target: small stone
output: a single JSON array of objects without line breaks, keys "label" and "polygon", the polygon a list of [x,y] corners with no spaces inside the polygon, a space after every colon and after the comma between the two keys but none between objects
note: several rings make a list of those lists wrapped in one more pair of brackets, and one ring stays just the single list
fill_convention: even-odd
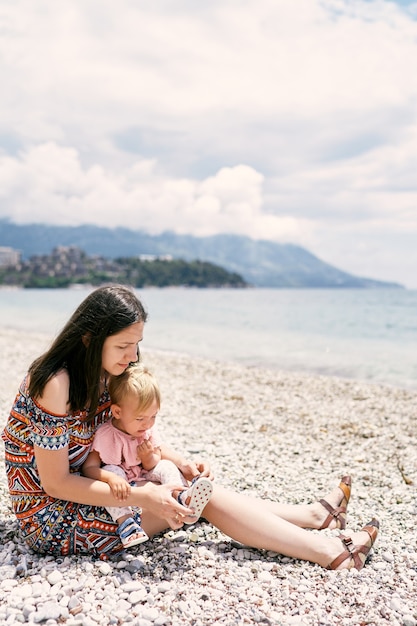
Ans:
[{"label": "small stone", "polygon": [[20,598],[31,598],[32,596],[32,585],[28,583],[24,583],[24,584],[18,586],[14,591],[14,595],[19,597]]},{"label": "small stone", "polygon": [[101,563],[98,569],[101,574],[105,576],[108,575],[110,575],[112,572],[112,567],[108,562],[105,562]]},{"label": "small stone", "polygon": [[149,622],[154,622],[158,617],[160,612],[156,609],[152,608],[145,608],[142,613],[142,618],[151,621]]},{"label": "small stone", "polygon": [[312,603],[316,603],[317,602],[317,598],[313,593],[309,592],[307,592],[304,597],[305,597],[306,600]]},{"label": "small stone", "polygon": [[[25,618],[26,621],[28,621],[29,616],[36,611],[35,605],[27,603],[29,604],[25,604],[22,610],[22,613]],[[1,624],[1,619],[0,622]]]},{"label": "small stone", "polygon": [[8,579],[11,580],[15,578],[17,574],[17,568],[11,565],[7,565],[5,566],[1,566],[0,569],[0,580],[4,582],[4,581]]},{"label": "small stone", "polygon": [[187,539],[187,532],[185,531],[180,530],[171,536],[171,540],[176,542],[180,542],[188,540]]},{"label": "small stone", "polygon": [[129,601],[130,604],[134,605],[144,601],[148,595],[146,589],[144,588],[132,592],[128,597]]},{"label": "small stone", "polygon": [[390,607],[392,610],[397,612],[401,613],[403,612],[402,609],[403,605],[401,601],[398,598],[394,597],[395,598],[391,598]]},{"label": "small stone", "polygon": [[45,604],[38,608],[33,616],[34,622],[38,623],[49,620],[58,620],[61,615],[61,608],[58,603],[52,602],[46,602]]},{"label": "small stone", "polygon": [[82,612],[83,608],[81,603],[77,596],[73,595],[69,599],[67,606],[68,610],[71,615],[76,615]]},{"label": "small stone", "polygon": [[27,562],[27,558],[24,554],[21,558],[20,562],[16,567],[16,575],[22,577],[26,577],[28,572]]},{"label": "small stone", "polygon": [[138,559],[134,559],[127,564],[125,568],[126,570],[127,571],[133,574],[135,574],[140,571],[143,570],[144,566],[143,562]]},{"label": "small stone", "polygon": [[377,571],[382,571],[386,569],[387,565],[385,562],[381,561],[377,561],[377,562],[372,564],[373,569]]},{"label": "small stone", "polygon": [[56,569],[51,572],[46,577],[48,581],[51,585],[55,585],[63,580],[63,576],[62,572],[57,569]]},{"label": "small stone", "polygon": [[129,593],[133,591],[136,591],[144,589],[144,587],[143,583],[139,580],[132,580],[122,584],[121,587],[123,592]]}]

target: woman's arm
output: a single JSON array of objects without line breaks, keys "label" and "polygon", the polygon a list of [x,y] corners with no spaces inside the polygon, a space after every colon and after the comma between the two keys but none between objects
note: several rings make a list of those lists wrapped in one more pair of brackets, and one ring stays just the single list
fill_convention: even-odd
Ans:
[{"label": "woman's arm", "polygon": [[[109,484],[97,476],[93,479],[69,472],[68,447],[55,451],[48,450],[35,446],[35,457],[42,486],[46,493],[53,498],[97,506],[120,506],[120,501],[113,496]],[[136,494],[125,500],[125,504],[140,506],[136,501],[140,495]]]},{"label": "woman's arm", "polygon": [[[37,466],[42,486],[45,491],[49,496],[79,503],[101,506],[117,506],[117,504],[111,504],[111,493],[107,484],[91,480],[71,473],[67,446],[59,450],[47,450],[35,445],[34,449]],[[62,369],[47,382],[41,396],[37,400],[44,410],[53,415],[65,415],[69,413],[69,376],[66,370]]]},{"label": "woman's arm", "polygon": [[[57,451],[51,451],[35,446],[35,455],[42,486],[48,495],[54,498],[93,506],[118,507],[121,503],[112,493],[109,485],[101,481],[70,473],[67,447]],[[139,487],[132,487],[130,495],[123,501],[123,505],[141,507],[147,510],[157,517],[166,520],[170,526],[175,528],[179,525],[175,521],[177,513],[183,516],[192,516],[193,510],[180,504],[172,497],[172,491],[182,490],[184,485],[178,484],[159,485],[149,482]]]}]

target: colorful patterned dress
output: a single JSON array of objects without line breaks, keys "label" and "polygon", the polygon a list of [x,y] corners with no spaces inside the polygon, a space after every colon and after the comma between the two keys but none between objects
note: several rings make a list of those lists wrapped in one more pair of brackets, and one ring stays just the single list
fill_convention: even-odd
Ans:
[{"label": "colorful patterned dress", "polygon": [[5,456],[6,470],[13,509],[19,523],[25,541],[34,551],[45,554],[60,555],[87,553],[104,560],[123,549],[116,531],[117,527],[103,507],[84,505],[52,498],[42,489],[34,455],[34,444],[47,450],[57,450],[68,446],[70,469],[71,473],[80,473],[81,467],[87,456],[96,428],[109,419],[110,401],[107,391],[102,394],[94,420],[87,421],[87,411],[66,415],[56,415],[48,413],[29,396],[26,377],[18,392],[2,437],[5,443]]}]

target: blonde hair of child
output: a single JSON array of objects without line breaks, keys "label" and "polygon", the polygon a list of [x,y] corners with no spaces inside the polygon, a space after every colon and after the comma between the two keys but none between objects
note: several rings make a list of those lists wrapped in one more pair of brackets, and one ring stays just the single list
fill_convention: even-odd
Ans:
[{"label": "blonde hair of child", "polygon": [[138,410],[145,410],[156,400],[159,409],[161,400],[160,388],[155,377],[145,365],[139,363],[131,365],[120,375],[110,377],[109,386],[109,392],[112,404],[116,404],[120,406],[125,398],[133,396],[137,398]]}]

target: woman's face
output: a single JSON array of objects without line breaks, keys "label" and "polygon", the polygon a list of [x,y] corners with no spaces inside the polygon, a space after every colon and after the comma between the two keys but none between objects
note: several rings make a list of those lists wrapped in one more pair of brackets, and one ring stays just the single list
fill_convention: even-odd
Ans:
[{"label": "woman's face", "polygon": [[110,375],[119,375],[128,367],[129,363],[137,361],[137,351],[138,343],[143,339],[144,322],[138,322],[127,327],[118,333],[107,337],[104,343],[102,353],[102,368]]}]

